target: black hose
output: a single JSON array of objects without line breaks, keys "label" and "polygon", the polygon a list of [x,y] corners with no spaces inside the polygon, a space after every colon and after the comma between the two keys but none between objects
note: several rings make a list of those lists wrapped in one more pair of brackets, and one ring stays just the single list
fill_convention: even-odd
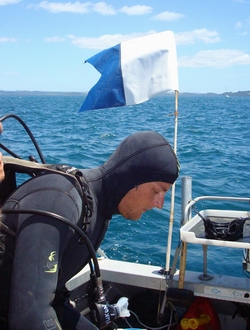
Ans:
[{"label": "black hose", "polygon": [[[28,127],[21,118],[14,114],[8,114],[0,118],[0,122],[2,122],[8,118],[13,118],[17,120],[24,128],[30,137],[38,153],[43,164],[47,163],[46,162],[42,153],[32,133]],[[3,148],[2,144],[1,147],[7,151],[4,146],[4,148]],[[17,156],[18,157],[14,156],[14,157],[19,158],[21,158]],[[13,153],[12,154],[13,156]]]},{"label": "black hose", "polygon": [[[95,251],[89,239],[85,234],[79,227],[62,216],[59,215],[51,212],[39,210],[31,209],[22,209],[24,210],[18,209],[6,209],[1,211],[3,212],[1,213],[8,214],[29,214],[45,216],[54,218],[63,222],[75,230],[83,240],[87,246],[88,249],[90,253],[92,259],[93,259],[96,276],[99,278],[101,275],[99,266]],[[91,267],[91,271],[93,271],[93,267]]]}]

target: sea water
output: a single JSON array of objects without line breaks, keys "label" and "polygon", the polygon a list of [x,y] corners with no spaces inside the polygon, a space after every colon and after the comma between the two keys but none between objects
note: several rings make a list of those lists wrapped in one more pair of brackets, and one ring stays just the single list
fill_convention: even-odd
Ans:
[{"label": "sea water", "polygon": [[[18,96],[0,96],[0,117],[9,113],[17,114],[28,126],[34,135],[47,163],[64,163],[80,168],[89,168],[98,166],[103,163],[126,136],[137,131],[154,130],[162,134],[174,146],[174,128],[175,116],[174,95],[156,98],[139,105],[91,111],[80,113],[78,111],[84,99],[83,96],[46,95]],[[250,97],[230,97],[201,95],[187,96],[180,94],[179,101],[177,145],[177,153],[181,166],[180,178],[176,182],[175,206],[173,236],[171,251],[172,257],[179,241],[179,230],[181,218],[181,177],[192,176],[192,196],[212,195],[244,197],[250,197],[250,147]],[[109,258],[154,265],[160,268],[165,267],[169,224],[170,194],[168,192],[163,210],[154,209],[144,214],[140,221],[135,222],[126,220],[117,215],[113,217],[101,247]],[[242,276],[242,249],[208,247],[208,273],[229,274],[235,276]],[[36,150],[21,125],[13,119],[9,119],[4,122],[4,131],[0,138],[0,142],[6,146],[22,158],[27,159],[29,155],[33,155],[39,160]],[[202,246],[189,243],[187,269],[202,271]],[[250,206],[245,203],[237,204],[217,202],[216,207],[249,210]],[[213,203],[200,202],[198,207],[199,211],[208,206],[214,207]]]}]

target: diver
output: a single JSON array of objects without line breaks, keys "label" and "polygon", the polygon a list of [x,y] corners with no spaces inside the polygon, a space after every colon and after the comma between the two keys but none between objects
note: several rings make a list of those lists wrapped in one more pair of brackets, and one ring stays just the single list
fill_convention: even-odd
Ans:
[{"label": "diver", "polygon": [[[69,293],[64,284],[80,271],[91,259],[91,255],[85,243],[79,239],[79,235],[69,226],[55,218],[45,215],[49,212],[65,218],[83,230],[91,243],[95,251],[99,248],[113,214],[121,214],[125,219],[138,220],[144,212],[153,208],[162,208],[165,195],[179,175],[179,163],[173,150],[165,138],[153,131],[142,131],[131,135],[124,140],[105,163],[97,168],[81,170],[81,174],[86,184],[82,188],[86,190],[83,196],[79,184],[72,176],[50,172],[35,176],[23,183],[9,195],[2,206],[3,215],[0,230],[0,329],[24,329],[29,330],[48,329],[97,329],[97,325],[93,324],[90,320],[79,313],[69,302]],[[44,213],[28,214],[17,212],[28,209],[45,211]],[[14,210],[8,214],[7,210]]]}]

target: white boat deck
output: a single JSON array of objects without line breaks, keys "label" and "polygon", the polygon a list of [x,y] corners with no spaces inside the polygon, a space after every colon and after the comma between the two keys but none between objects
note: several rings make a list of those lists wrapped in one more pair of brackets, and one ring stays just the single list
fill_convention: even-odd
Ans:
[{"label": "white boat deck", "polygon": [[[99,262],[103,281],[110,282],[138,287],[164,291],[166,288],[166,282],[164,276],[159,273],[160,268],[156,266],[138,264],[108,259],[101,259]],[[184,287],[186,289],[192,290],[196,296],[201,296],[215,299],[239,302],[250,304],[250,280],[247,278],[242,278],[223,275],[213,275],[212,279],[208,281],[203,281],[198,278],[201,273],[196,272],[186,271]],[[73,290],[89,280],[89,268],[87,265],[85,268],[70,280],[67,284],[68,290]],[[178,271],[174,274],[173,287],[178,287],[179,275]]]}]

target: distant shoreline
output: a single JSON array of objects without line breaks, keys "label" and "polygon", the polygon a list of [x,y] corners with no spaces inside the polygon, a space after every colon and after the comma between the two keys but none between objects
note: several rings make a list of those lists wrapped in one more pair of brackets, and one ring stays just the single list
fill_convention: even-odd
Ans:
[{"label": "distant shoreline", "polygon": [[[14,91],[8,91],[0,90],[0,96],[80,96],[85,97],[87,94],[87,92],[53,92],[33,91],[25,91],[20,90]],[[207,97],[216,96],[232,97],[235,96],[250,96],[250,90],[248,91],[229,92],[225,92],[221,94],[213,93],[198,93],[180,92],[180,95],[185,96],[209,96]],[[168,94],[171,95],[171,93]]]},{"label": "distant shoreline", "polygon": [[51,96],[86,96],[87,94],[88,93],[80,92],[52,92],[34,91],[25,91],[20,90],[14,91],[6,91],[0,90],[0,96],[6,95],[11,96]]}]

